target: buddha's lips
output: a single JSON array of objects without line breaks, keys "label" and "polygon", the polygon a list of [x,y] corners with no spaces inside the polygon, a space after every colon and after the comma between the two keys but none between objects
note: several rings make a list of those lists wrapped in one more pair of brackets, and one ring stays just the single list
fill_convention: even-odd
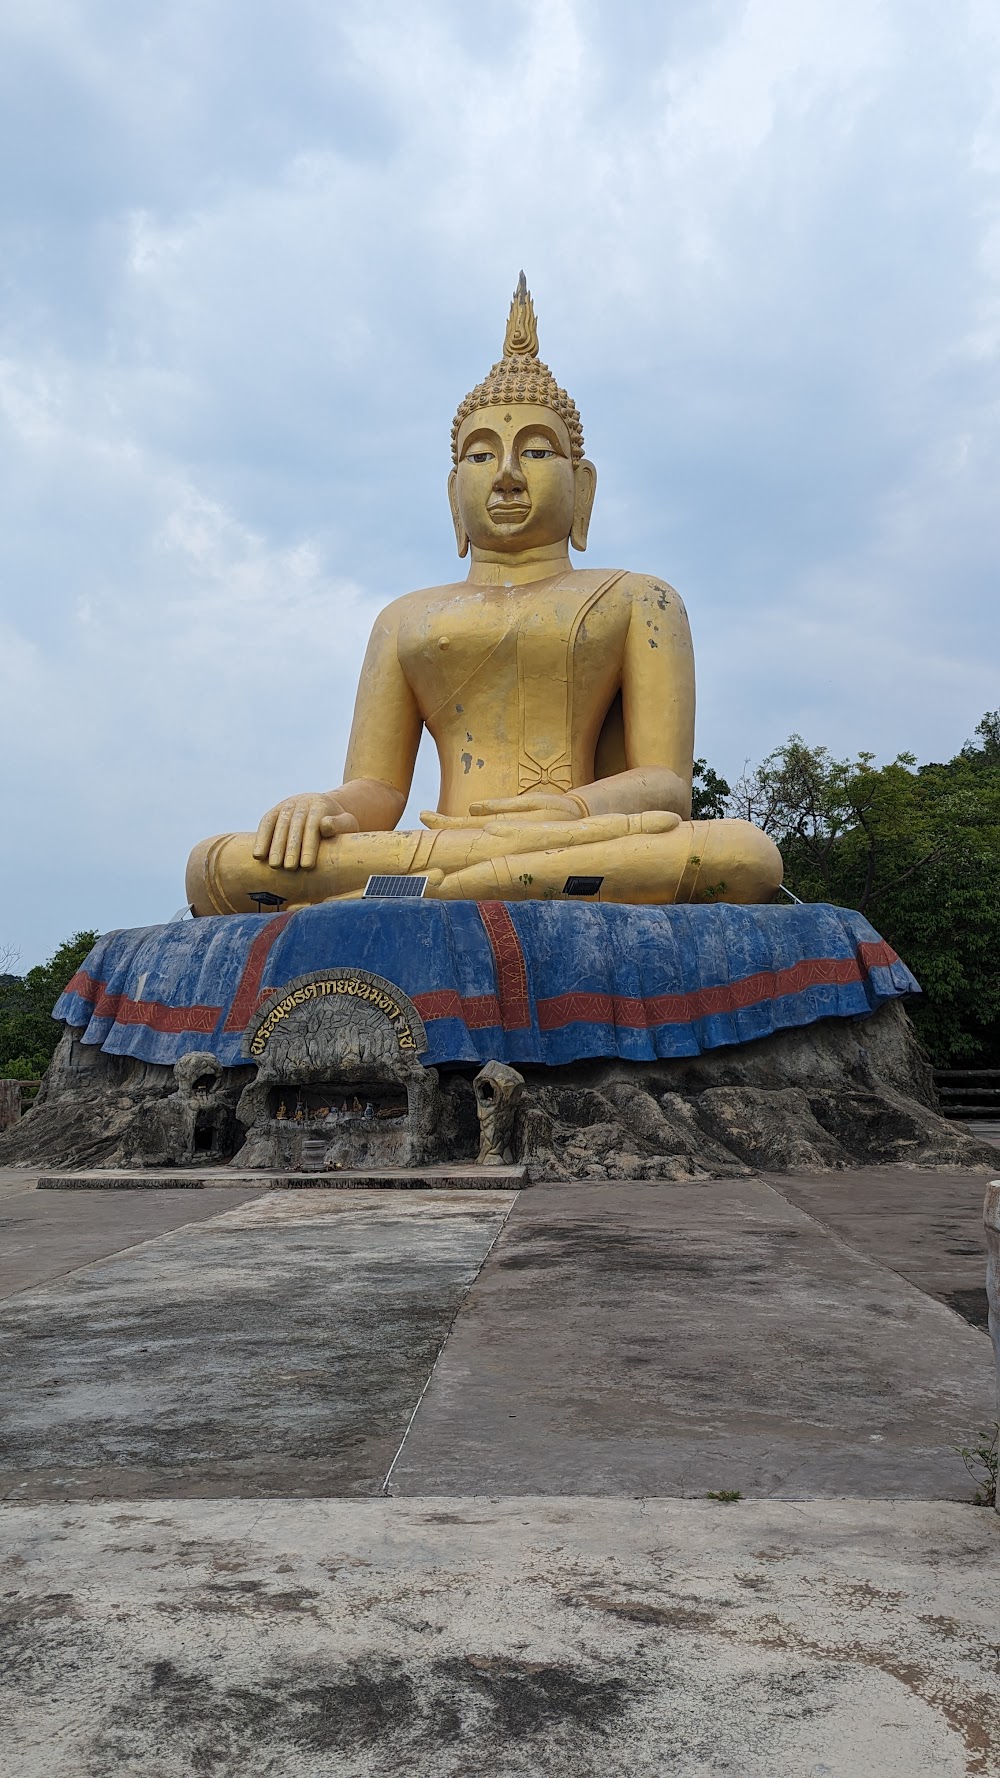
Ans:
[{"label": "buddha's lips", "polygon": [[494,519],[518,519],[525,518],[530,515],[531,509],[530,504],[522,503],[487,505],[489,516]]}]

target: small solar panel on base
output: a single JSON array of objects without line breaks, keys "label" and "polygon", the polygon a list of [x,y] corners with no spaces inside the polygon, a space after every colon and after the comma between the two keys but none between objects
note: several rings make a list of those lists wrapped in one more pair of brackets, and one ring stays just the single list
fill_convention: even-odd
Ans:
[{"label": "small solar panel on base", "polygon": [[374,875],[370,877],[363,893],[365,898],[372,897],[402,899],[414,899],[423,897],[428,879],[426,875]]},{"label": "small solar panel on base", "polygon": [[248,891],[248,898],[257,904],[258,913],[272,908],[276,911],[282,907],[287,899],[268,891]]},{"label": "small solar panel on base", "polygon": [[569,876],[564,886],[563,894],[570,897],[590,897],[598,895],[604,880],[603,876]]}]

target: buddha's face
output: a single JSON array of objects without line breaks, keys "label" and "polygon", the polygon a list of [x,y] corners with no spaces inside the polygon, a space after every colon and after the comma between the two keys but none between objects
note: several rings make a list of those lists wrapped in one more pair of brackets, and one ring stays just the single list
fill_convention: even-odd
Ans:
[{"label": "buddha's face", "polygon": [[[514,553],[567,542],[572,534],[576,547],[584,547],[595,474],[590,464],[573,465],[569,433],[560,417],[544,406],[512,404],[479,409],[464,420],[457,439],[458,464],[448,486],[462,554],[464,536],[476,551]],[[585,506],[582,528],[577,522]]]}]

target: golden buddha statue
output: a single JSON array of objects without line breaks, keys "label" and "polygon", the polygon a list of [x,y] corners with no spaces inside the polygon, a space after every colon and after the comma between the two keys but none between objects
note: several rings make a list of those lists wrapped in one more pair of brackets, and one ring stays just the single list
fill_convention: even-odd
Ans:
[{"label": "golden buddha statue", "polygon": [[[692,646],[684,604],[671,586],[652,575],[574,568],[568,549],[585,550],[597,473],[585,456],[579,411],[539,358],[535,312],[522,272],[510,311],[502,358],[460,405],[452,429],[453,465],[447,486],[460,558],[472,555],[467,580],[405,594],[376,621],[362,670],[342,786],[332,791],[292,795],[264,814],[256,834],[228,834],[200,843],[188,861],[187,894],[195,915],[254,911],[253,895],[275,896],[291,907],[361,895],[372,874],[422,874],[428,897],[514,900],[563,897],[570,877],[600,878],[599,900],[652,904],[714,900],[748,903],[771,901],[783,877],[780,855],[765,833],[739,820],[691,821],[695,689]],[[422,830],[398,831],[424,725],[435,739],[442,774],[438,811],[421,815]]]}]

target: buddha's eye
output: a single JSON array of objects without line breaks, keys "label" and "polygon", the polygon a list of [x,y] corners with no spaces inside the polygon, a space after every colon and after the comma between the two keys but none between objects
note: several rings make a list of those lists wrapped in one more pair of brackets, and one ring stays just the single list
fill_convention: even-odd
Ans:
[{"label": "buddha's eye", "polygon": [[466,454],[466,460],[470,462],[479,464],[491,461],[493,457],[493,453],[489,451],[482,451],[478,452],[470,452]]},{"label": "buddha's eye", "polygon": [[554,450],[546,448],[530,448],[521,451],[520,455],[525,458],[536,460],[543,460],[555,457],[556,454]]}]

